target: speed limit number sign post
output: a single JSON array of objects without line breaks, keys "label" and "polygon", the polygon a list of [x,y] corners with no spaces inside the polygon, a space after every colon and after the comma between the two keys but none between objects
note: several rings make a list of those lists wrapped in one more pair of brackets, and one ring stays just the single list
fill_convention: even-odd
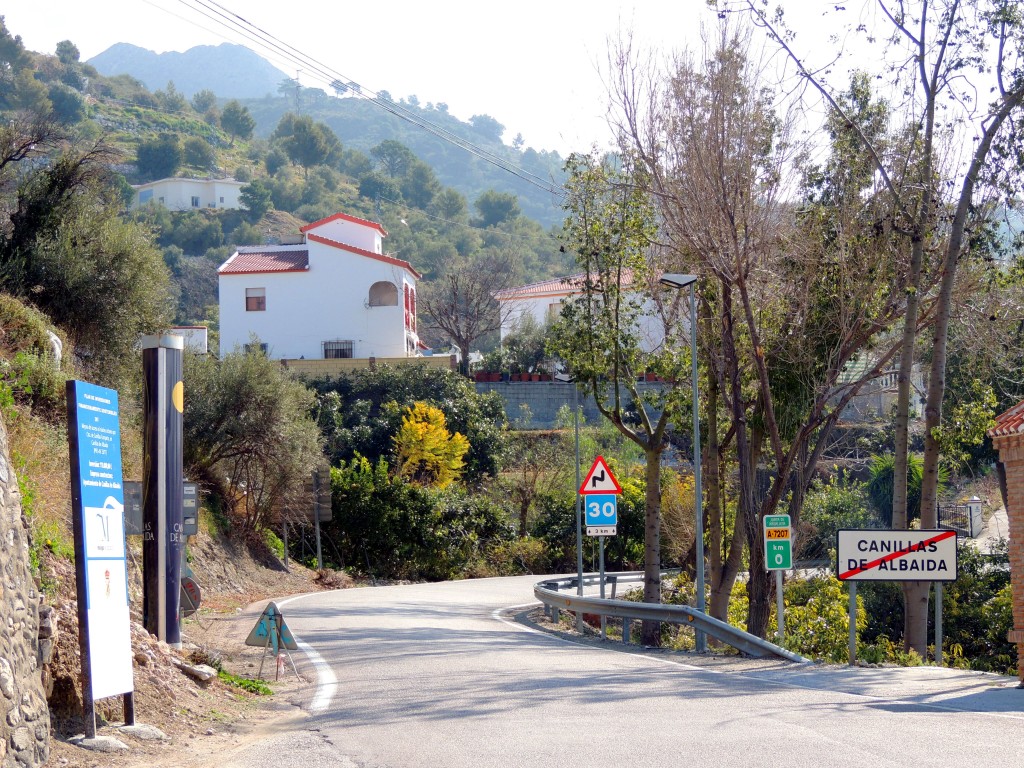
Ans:
[{"label": "speed limit number sign post", "polygon": [[765,562],[767,570],[787,570],[792,568],[792,535],[789,515],[765,515],[764,523]]}]

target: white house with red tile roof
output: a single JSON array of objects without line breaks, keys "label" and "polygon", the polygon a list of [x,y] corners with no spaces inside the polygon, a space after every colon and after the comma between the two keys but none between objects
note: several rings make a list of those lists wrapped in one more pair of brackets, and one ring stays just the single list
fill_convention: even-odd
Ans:
[{"label": "white house with red tile roof", "polygon": [[580,274],[571,276],[553,279],[498,291],[493,296],[503,306],[501,314],[503,320],[499,335],[503,341],[525,318],[530,317],[541,327],[558,318],[563,304],[571,297],[580,294],[579,282],[584,275]]},{"label": "white house with red tile roof", "polygon": [[415,356],[421,347],[417,333],[416,310],[416,282],[421,275],[408,262],[384,253],[382,242],[387,233],[378,223],[339,213],[301,228],[302,242],[290,245],[241,247],[218,269],[221,354],[247,346],[254,335],[267,354],[275,359],[391,358]]},{"label": "white house with red tile roof", "polygon": [[[581,285],[585,274],[576,274],[503,290],[495,293],[494,297],[502,306],[501,316],[503,321],[500,333],[502,341],[519,326],[525,317],[531,317],[541,328],[555,320],[560,316],[563,305],[582,293]],[[645,301],[646,310],[640,328],[642,348],[650,352],[660,346],[665,337],[663,321],[659,311],[652,300]],[[632,280],[632,273],[627,271],[623,276],[623,286],[629,286]],[[682,322],[688,329],[688,321],[683,317]]]}]

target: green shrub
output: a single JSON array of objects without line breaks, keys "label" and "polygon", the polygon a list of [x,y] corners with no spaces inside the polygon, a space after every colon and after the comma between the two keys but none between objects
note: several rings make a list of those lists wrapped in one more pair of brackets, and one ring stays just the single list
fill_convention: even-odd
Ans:
[{"label": "green shrub", "polygon": [[[848,658],[849,626],[849,596],[839,580],[832,576],[817,578],[791,580],[784,588],[785,632],[783,642],[785,647],[809,658],[840,663]],[[858,595],[856,624],[858,632],[866,625],[867,619],[861,600]],[[769,624],[769,634],[777,630],[777,614],[773,614]]]},{"label": "green shrub", "polygon": [[799,532],[798,555],[799,559],[819,560],[829,558],[831,550],[835,549],[837,531],[843,529],[878,528],[878,522],[872,513],[866,489],[863,483],[845,482],[843,478],[832,476],[828,480],[815,482],[806,495],[801,514],[801,524]]},{"label": "green shrub", "polygon": [[520,538],[509,541],[498,541],[486,549],[483,559],[474,572],[473,576],[507,576],[525,574],[539,574],[551,572],[550,559],[547,546],[544,541],[534,538]]}]

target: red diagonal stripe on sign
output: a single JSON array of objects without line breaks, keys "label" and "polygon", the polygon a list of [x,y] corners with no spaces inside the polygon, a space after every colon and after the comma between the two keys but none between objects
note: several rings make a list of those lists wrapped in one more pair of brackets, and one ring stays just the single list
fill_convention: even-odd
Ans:
[{"label": "red diagonal stripe on sign", "polygon": [[924,540],[918,544],[914,545],[915,549],[891,553],[887,555],[869,563],[865,566],[852,569],[840,574],[838,579],[843,580],[855,575],[862,573],[877,567],[882,563],[891,561],[918,552],[920,547],[926,546],[949,538],[956,535],[956,530],[949,530],[941,533],[931,538]]}]

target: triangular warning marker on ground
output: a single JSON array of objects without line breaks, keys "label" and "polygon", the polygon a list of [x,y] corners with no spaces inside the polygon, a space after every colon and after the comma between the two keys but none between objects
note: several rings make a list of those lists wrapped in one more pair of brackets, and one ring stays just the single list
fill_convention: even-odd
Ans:
[{"label": "triangular warning marker on ground", "polygon": [[264,610],[255,626],[245,641],[246,645],[261,647],[271,647],[276,655],[279,650],[279,644],[285,648],[292,650],[297,649],[297,645],[284,620],[283,614],[274,602],[270,602]]},{"label": "triangular warning marker on ground", "polygon": [[622,494],[622,489],[602,456],[598,456],[579,489],[579,494]]}]

